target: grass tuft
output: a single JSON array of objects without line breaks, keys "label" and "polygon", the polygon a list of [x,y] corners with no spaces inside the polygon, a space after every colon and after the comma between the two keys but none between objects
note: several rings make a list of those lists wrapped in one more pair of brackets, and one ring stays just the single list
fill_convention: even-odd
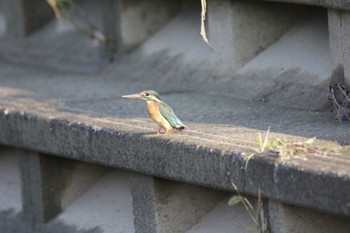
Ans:
[{"label": "grass tuft", "polygon": [[270,127],[264,137],[260,132],[257,134],[256,141],[258,146],[257,153],[273,153],[278,155],[282,157],[301,156],[312,155],[325,155],[347,153],[350,151],[350,146],[342,146],[335,142],[321,143],[323,144],[317,143],[317,138],[315,137],[309,138],[303,141],[294,141],[286,139],[276,138],[270,139]]},{"label": "grass tuft", "polygon": [[[257,230],[261,233],[267,233],[267,228],[263,207],[263,203],[260,190],[260,188],[258,192],[258,198],[256,206],[253,206],[253,205],[246,197],[242,196],[237,187],[233,182],[232,184],[237,194],[231,197],[228,202],[228,205],[231,206],[238,205],[236,204],[242,203],[247,212],[254,223]],[[256,229],[249,228],[247,230],[251,231]]]},{"label": "grass tuft", "polygon": [[267,145],[268,147],[268,141],[269,143],[268,139],[270,131],[270,127],[269,127],[265,135],[264,139],[263,141],[262,136],[260,132],[259,132],[256,140],[258,144],[259,148],[259,151],[262,153],[264,153],[266,149]]}]

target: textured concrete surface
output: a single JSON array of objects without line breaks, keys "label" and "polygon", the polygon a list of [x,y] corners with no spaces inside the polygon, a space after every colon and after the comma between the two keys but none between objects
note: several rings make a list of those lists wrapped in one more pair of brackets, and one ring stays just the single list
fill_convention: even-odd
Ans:
[{"label": "textured concrete surface", "polygon": [[[20,178],[18,164],[19,156],[24,156],[31,157],[31,155],[25,154],[19,150],[7,149],[2,149],[0,157],[0,195],[0,232],[5,233],[27,233],[31,232],[36,233],[52,232],[97,233],[113,233],[117,232],[124,233],[133,232],[131,194],[128,181],[129,177],[129,173],[122,171],[111,171],[96,182],[91,178],[95,171],[90,167],[96,167],[93,165],[87,165],[83,163],[79,163],[78,172],[69,172],[69,168],[77,164],[77,162],[66,163],[66,170],[70,177],[70,183],[66,189],[63,197],[67,198],[68,191],[70,196],[79,194],[79,198],[75,201],[66,203],[64,210],[59,216],[46,224],[42,224],[38,211],[42,211],[42,206],[34,206],[43,202],[37,199],[41,197],[40,192],[41,188],[31,182],[32,186],[32,192],[31,215],[22,212]],[[51,212],[57,210],[53,204],[59,204],[60,200],[55,199],[60,193],[55,190],[52,192],[45,192],[48,196],[50,193],[56,201],[49,206],[45,206],[47,211]],[[80,188],[89,180],[92,187],[84,194]],[[57,185],[57,181],[61,177],[51,177],[51,188]],[[28,208],[29,194],[26,193],[24,208]],[[78,176],[80,172],[84,172],[83,177]],[[77,188],[71,186],[79,186],[80,190],[77,193]],[[37,168],[34,165],[32,169]],[[28,186],[24,187],[28,190]]]},{"label": "textured concrete surface", "polygon": [[151,177],[138,174],[134,174],[131,179],[132,194],[133,198],[135,232],[140,233],[146,232],[153,233],[168,233],[166,232],[180,233],[184,232],[195,224],[213,208],[225,195],[225,193],[215,190],[207,189],[200,187]]},{"label": "textured concrete surface", "polygon": [[[158,138],[152,136],[156,127],[147,117],[143,101],[126,101],[119,97],[125,94],[132,93],[152,87],[161,87],[150,77],[147,83],[141,78],[127,76],[111,77],[109,72],[98,78],[86,76],[53,74],[33,69],[23,70],[15,70],[16,66],[2,65],[1,88],[0,142],[5,144],[115,167],[122,167],[157,176],[228,190],[232,189],[231,183],[232,179],[240,188],[255,194],[260,185],[265,196],[290,203],[303,205],[343,214],[350,214],[346,203],[349,190],[342,188],[349,184],[349,168],[347,155],[330,155],[318,154],[301,157],[283,158],[265,155],[252,157],[247,164],[245,161],[249,155],[257,153],[256,137],[258,132],[264,132],[271,126],[271,137],[279,137],[300,141],[315,136],[319,139],[316,145],[327,146],[331,140],[344,144],[350,144],[348,130],[349,124],[338,124],[333,118],[331,113],[279,107],[267,103],[253,102],[215,95],[191,92],[174,93],[162,88],[158,89],[164,98],[190,129],[185,131]],[[326,189],[327,185],[331,185],[335,189]],[[291,190],[301,190],[297,194]]]},{"label": "textured concrete surface", "polygon": [[328,101],[325,97],[332,70],[328,41],[327,18],[327,10],[309,10],[304,17],[278,40],[254,58],[235,74],[224,77],[216,78],[212,75],[215,68],[212,64],[211,59],[212,53],[199,37],[195,30],[200,27],[195,17],[199,17],[199,12],[189,10],[185,11],[158,33],[144,44],[136,53],[130,55],[127,60],[116,66],[109,67],[103,74],[111,78],[127,77],[131,80],[140,80],[145,79],[149,84],[142,84],[148,89],[160,86],[163,92],[180,92],[189,91],[202,92],[238,98],[272,103],[276,105],[281,105],[304,109],[322,110],[328,105]]},{"label": "textured concrete surface", "polygon": [[[266,49],[239,71],[237,75],[232,74],[226,77],[215,79],[212,74],[214,68],[211,61],[211,52],[209,47],[205,45],[198,34],[200,12],[198,7],[190,5],[173,20],[148,40],[136,51],[125,57],[118,57],[115,65],[111,65],[104,71],[104,75],[112,79],[120,78],[140,81],[147,73],[147,82],[143,83],[143,87],[160,89],[164,92],[201,91],[244,99],[264,101],[306,109],[321,109],[327,102],[326,96],[327,77],[329,80],[331,69],[327,31],[327,17],[324,12],[316,13],[310,11],[308,16],[284,35],[281,39]],[[75,32],[68,26],[60,25],[56,22],[49,25],[28,39],[27,46],[2,42],[0,46],[1,51],[0,60],[13,63],[53,69],[57,71],[69,71],[89,73],[95,73],[101,70],[106,64],[100,63],[99,51],[90,40]],[[58,33],[61,26],[63,27],[63,33]],[[52,43],[58,40],[62,43]]]},{"label": "textured concrete surface", "polygon": [[[52,70],[66,71],[82,73],[98,73],[108,62],[106,58],[102,58],[101,47],[96,41],[91,39],[85,34],[77,31],[70,22],[64,19],[55,19],[45,21],[45,23],[40,29],[27,36],[26,40],[16,41],[10,40],[6,37],[2,39],[0,44],[2,53],[1,51],[0,59],[10,62],[14,62],[18,64],[25,64],[31,66],[40,66]],[[102,29],[101,15],[98,14],[100,8],[93,4],[87,6],[78,2],[83,10],[89,15],[89,19],[94,23],[97,28]],[[81,14],[75,16],[74,19],[81,24],[82,28],[87,29]],[[47,7],[48,3],[40,1]],[[54,12],[50,9],[50,13]],[[90,1],[82,1],[85,2],[92,2]]]},{"label": "textured concrete surface", "polygon": [[135,174],[131,176],[130,181],[132,193],[134,222],[135,232],[139,233],[144,232],[156,233],[160,231],[157,228],[156,196],[155,189],[154,178],[149,176]]},{"label": "textured concrete surface", "polygon": [[6,26],[5,17],[2,11],[2,7],[0,4],[0,38],[4,36],[6,30]]},{"label": "textured concrete surface", "polygon": [[217,205],[217,206],[204,217],[203,217],[199,223],[195,225],[185,232],[188,233],[211,233],[215,232],[226,233],[247,233],[252,232],[252,229],[256,229],[254,223],[248,214],[246,210],[243,205],[238,205],[231,207],[227,205],[228,199],[230,198],[226,198]]},{"label": "textured concrete surface", "polygon": [[[332,8],[345,10],[349,10],[350,8],[349,4],[349,0],[336,0],[338,1],[330,0],[266,0],[269,1],[273,1],[290,3],[301,4],[305,4],[319,6],[323,6],[328,8]],[[260,1],[267,1],[265,0],[257,0]]]},{"label": "textured concrete surface", "polygon": [[138,0],[127,0],[122,3],[121,13],[119,13],[121,22],[121,33],[122,45],[125,50],[129,50],[139,45],[153,34],[156,30],[160,28],[167,23],[170,19],[174,17],[177,12],[180,8],[179,0],[178,2],[177,0],[173,1],[165,2],[161,0],[152,0],[148,1]]},{"label": "textured concrete surface", "polygon": [[[12,9],[6,11],[11,13],[11,18],[5,20],[6,23],[16,19],[16,24],[10,24],[12,31],[17,31],[13,28],[19,24],[19,27],[26,27],[27,19],[18,19],[18,17],[26,17],[26,12],[22,13],[23,8],[35,16],[41,13],[44,22],[41,29],[33,34],[31,33],[27,40],[14,43],[14,40],[2,39],[0,45],[1,54],[0,58],[8,62],[12,62],[34,66],[44,66],[48,69],[62,71],[67,71],[81,73],[99,73],[114,58],[119,59],[122,53],[130,50],[138,46],[174,17],[176,12],[180,7],[178,1],[172,1],[165,4],[160,4],[164,1],[155,0],[149,1],[135,0],[122,3],[113,1],[104,1],[103,4],[97,4],[93,1],[78,2],[79,7],[84,11],[94,26],[105,33],[109,40],[114,41],[115,45],[108,45],[106,48],[95,40],[92,40],[88,35],[76,30],[71,23],[64,19],[54,19],[50,21],[43,12],[36,12],[35,10],[41,11],[39,6],[34,10],[29,6],[22,6],[22,0],[5,1],[7,7]],[[84,16],[79,10],[73,17],[75,21],[84,31],[88,31],[89,27],[86,24]],[[17,14],[13,14],[14,8],[19,8]],[[11,32],[7,32],[7,37],[18,37],[16,36],[10,36]],[[46,8],[48,4],[39,0]],[[0,36],[2,21],[0,16]],[[40,21],[40,16],[36,19],[31,21]],[[49,11],[52,15],[53,10],[49,8]],[[18,15],[12,20],[13,15]],[[140,25],[136,29],[135,25]],[[22,31],[26,29],[17,29]],[[114,52],[118,52],[117,56]]]},{"label": "textured concrete surface", "polygon": [[12,41],[5,38],[0,42],[1,52],[0,59],[7,62],[19,64],[25,64],[31,66],[41,66],[45,69],[55,71],[85,73],[98,73],[106,65],[107,61],[101,60],[100,47],[96,42],[92,40],[85,35],[78,32],[68,23],[62,20],[55,20],[47,23],[42,29],[31,35],[24,41]]},{"label": "textured concrete surface", "polygon": [[[151,62],[153,71],[152,75],[155,75],[159,82],[163,85],[170,81],[170,77],[166,77],[170,74],[172,76],[178,74],[176,79],[184,81],[187,80],[186,85],[177,85],[169,84],[174,88],[180,89],[178,88],[187,89],[192,87],[192,81],[198,79],[199,82],[208,81],[208,76],[211,76],[211,49],[203,41],[199,35],[198,32],[200,25],[198,18],[200,18],[200,6],[196,4],[188,4],[187,6],[183,6],[184,9],[178,13],[178,15],[149,39],[143,43],[140,47],[136,56],[139,56],[153,58],[157,55],[163,54],[162,56]],[[116,72],[120,73],[122,70],[111,67],[105,73],[110,75]],[[181,67],[168,65],[171,63],[177,63],[179,58],[181,61]],[[158,65],[159,61],[162,61],[163,65],[162,70]],[[136,74],[128,74],[129,77],[133,77]],[[136,69],[138,65],[134,64]],[[177,72],[172,71],[177,70]]]},{"label": "textured concrete surface", "polygon": [[[238,96],[271,103],[306,109],[321,109],[328,104],[328,99],[324,98],[325,92],[329,83],[332,70],[328,37],[327,10],[309,10],[307,15],[295,25],[277,41],[254,58],[241,69],[231,85],[229,93],[233,93]],[[251,91],[253,86],[256,86],[253,91]]]},{"label": "textured concrete surface", "polygon": [[275,233],[298,232],[302,233],[313,232],[324,233],[333,232],[346,233],[350,232],[350,223],[348,218],[342,218],[338,216],[333,216],[328,214],[317,212],[307,209],[290,206],[270,201],[268,204],[268,215],[270,223],[270,229],[271,233]]},{"label": "textured concrete surface", "polygon": [[63,223],[67,225],[74,225],[78,229],[97,229],[95,233],[135,233],[133,222],[131,193],[129,185],[129,173],[124,171],[116,171],[114,170],[109,172],[104,176],[90,189],[76,201],[72,204],[54,220],[49,224]]},{"label": "textured concrete surface", "polygon": [[22,209],[21,200],[22,200],[21,195],[21,188],[20,173],[18,161],[18,153],[14,150],[9,149],[5,148],[1,148],[0,151],[0,211],[4,211],[9,210],[13,211],[13,214],[19,213]]},{"label": "textured concrete surface", "polygon": [[[53,195],[53,192],[42,192],[46,184],[42,185],[43,180],[42,178],[40,166],[40,156],[36,153],[24,152],[20,157],[20,161],[22,192],[22,202],[23,210],[21,215],[21,219],[26,222],[31,226],[30,229],[34,229],[35,227],[39,226],[54,216],[60,211],[60,207],[56,201],[56,195]],[[56,182],[51,185],[56,189]]]},{"label": "textured concrete surface", "polygon": [[71,204],[80,197],[96,183],[108,170],[106,167],[98,166],[93,164],[83,163],[77,161],[73,161],[69,160],[71,161],[66,161],[67,167],[66,165],[64,173],[69,175],[60,177],[69,179],[68,180],[66,187],[63,187],[62,195],[60,200],[60,204],[63,209]]},{"label": "textured concrete surface", "polygon": [[39,0],[34,0],[30,2],[21,0],[4,0],[2,3],[6,20],[7,29],[6,32],[6,37],[13,39],[22,39],[32,33],[39,28],[47,23],[48,20],[53,17],[53,12],[46,2]]},{"label": "textured concrete surface", "polygon": [[222,0],[218,1],[209,1],[210,14],[208,14],[208,30],[210,34],[210,42],[213,47],[213,59],[215,70],[215,75],[220,77],[229,75],[243,67],[246,63],[267,47],[278,39],[282,35],[296,22],[303,16],[304,9],[300,6],[296,5],[289,5],[277,3],[265,3]]},{"label": "textured concrete surface", "polygon": [[20,158],[22,183],[23,215],[24,221],[32,222],[37,225],[39,225],[50,220],[58,214],[66,207],[85,192],[105,172],[105,168],[97,166],[76,162],[65,159],[33,153],[23,153]]},{"label": "textured concrete surface", "polygon": [[333,68],[334,69],[341,66],[344,71],[344,80],[341,80],[348,86],[350,86],[350,72],[349,61],[350,57],[349,42],[346,38],[350,37],[350,13],[345,11],[334,10],[330,9],[328,11],[329,33],[331,53]]},{"label": "textured concrete surface", "polygon": [[6,211],[0,211],[0,231],[3,233],[63,233],[61,232],[68,233],[104,233],[97,227],[90,229],[79,229],[73,225],[67,225],[61,222],[50,223],[45,225],[35,226],[34,227],[27,223],[22,221],[21,213],[17,214],[10,210]]},{"label": "textured concrete surface", "polygon": [[[210,54],[198,35],[199,21],[181,27],[200,14],[193,9],[180,14],[169,24],[138,49],[126,56],[119,58],[99,75],[84,75],[68,72],[67,63],[83,69],[88,68],[65,61],[67,54],[54,62],[59,69],[53,71],[34,59],[51,60],[38,52],[37,57],[29,55],[14,44],[8,47],[2,43],[0,62],[0,143],[35,151],[113,167],[119,167],[154,176],[225,190],[232,190],[232,181],[245,193],[257,194],[259,186],[264,197],[283,202],[350,216],[348,201],[350,178],[350,168],[348,154],[316,153],[303,156],[282,157],[268,154],[260,155],[256,140],[258,131],[264,133],[271,126],[271,138],[277,137],[295,141],[301,141],[317,136],[316,146],[327,147],[332,141],[346,146],[350,144],[349,123],[338,124],[330,112],[316,110],[326,102],[326,90],[321,86],[330,81],[325,73],[330,70],[329,53],[325,46],[327,40],[325,34],[327,22],[322,12],[307,17],[245,66],[261,68],[258,59],[270,64],[279,59],[278,68],[285,69],[276,75],[274,66],[262,73],[258,68],[249,76],[243,66],[240,82],[235,74],[221,80],[212,77],[212,66],[209,57],[199,55]],[[156,127],[146,116],[144,102],[122,100],[119,96],[140,91],[146,89],[156,89],[190,129],[161,137],[153,137]],[[10,60],[4,55],[14,48],[22,55]],[[45,45],[45,29],[32,37],[38,36],[36,43]],[[312,91],[310,95],[297,92],[299,86]],[[262,84],[275,87],[264,92],[259,92]],[[257,82],[253,79],[270,76],[275,78]],[[170,41],[167,32],[176,29]],[[280,93],[271,98],[265,96],[272,93]],[[73,33],[70,41],[80,38]],[[256,92],[261,101],[250,94]],[[243,86],[243,94],[236,91]],[[290,53],[294,59],[285,59]],[[284,49],[283,56],[278,52]]]}]

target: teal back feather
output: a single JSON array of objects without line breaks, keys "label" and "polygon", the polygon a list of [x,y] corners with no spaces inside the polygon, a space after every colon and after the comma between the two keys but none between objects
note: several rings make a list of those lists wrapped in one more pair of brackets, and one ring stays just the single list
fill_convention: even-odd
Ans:
[{"label": "teal back feather", "polygon": [[164,102],[160,101],[159,103],[158,101],[159,107],[160,112],[165,119],[175,128],[180,130],[186,128],[186,127],[181,121],[174,113],[172,109]]}]

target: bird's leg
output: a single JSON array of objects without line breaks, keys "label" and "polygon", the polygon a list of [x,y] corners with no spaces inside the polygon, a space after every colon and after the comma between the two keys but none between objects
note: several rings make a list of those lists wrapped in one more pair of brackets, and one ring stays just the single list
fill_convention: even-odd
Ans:
[{"label": "bird's leg", "polygon": [[159,127],[157,131],[157,132],[156,136],[160,136],[161,134],[161,127]]},{"label": "bird's leg", "polygon": [[170,132],[169,131],[167,128],[164,134],[165,135],[166,135]]},{"label": "bird's leg", "polygon": [[155,136],[167,135],[170,130],[164,128],[165,130],[165,132],[163,133],[161,132],[162,128],[163,127],[159,127],[159,128],[156,135]]}]

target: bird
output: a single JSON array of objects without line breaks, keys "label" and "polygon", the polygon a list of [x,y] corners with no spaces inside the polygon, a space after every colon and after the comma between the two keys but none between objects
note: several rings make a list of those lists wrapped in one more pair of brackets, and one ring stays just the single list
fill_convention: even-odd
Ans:
[{"label": "bird", "polygon": [[[160,96],[156,91],[151,90],[147,90],[141,92],[137,94],[127,95],[122,96],[122,98],[129,99],[144,99],[147,103],[147,110],[150,118],[157,123],[159,127],[157,132],[157,136],[162,134],[166,135],[169,132],[175,129],[181,131],[187,127],[181,121],[174,113],[172,109],[164,102],[162,100]],[[163,128],[165,131],[164,133],[160,133]]]}]

